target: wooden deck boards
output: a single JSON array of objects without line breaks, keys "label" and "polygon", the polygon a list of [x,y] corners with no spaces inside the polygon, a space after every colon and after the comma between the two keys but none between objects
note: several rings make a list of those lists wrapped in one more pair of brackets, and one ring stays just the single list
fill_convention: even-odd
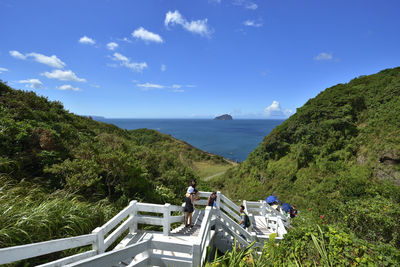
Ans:
[{"label": "wooden deck boards", "polygon": [[197,237],[200,231],[202,221],[205,213],[204,210],[195,210],[194,214],[193,212],[193,217],[192,219],[193,223],[193,227],[184,227],[184,225],[182,225],[175,230],[175,229],[171,231],[171,236],[195,236]]}]

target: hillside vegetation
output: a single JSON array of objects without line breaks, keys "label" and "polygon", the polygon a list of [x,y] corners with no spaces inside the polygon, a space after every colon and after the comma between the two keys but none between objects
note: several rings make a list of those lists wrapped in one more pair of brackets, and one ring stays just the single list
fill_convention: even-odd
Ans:
[{"label": "hillside vegetation", "polygon": [[[217,167],[231,165],[221,157],[209,154],[199,150],[181,141],[153,130],[142,129],[128,131],[109,124],[98,122],[88,118],[75,115],[65,110],[60,102],[52,102],[33,93],[12,89],[4,83],[0,84],[0,247],[4,247],[88,233],[109,219],[132,199],[156,203],[166,203],[181,204],[189,180],[194,178],[200,180],[198,165]],[[199,186],[208,189],[206,183]]]},{"label": "hillside vegetation", "polygon": [[[294,204],[302,211],[300,218],[293,219],[296,229],[291,230],[280,246],[265,254],[273,262],[283,265],[299,263],[307,265],[340,265],[375,264],[383,266],[400,263],[400,170],[400,68],[385,70],[373,75],[359,77],[346,84],[339,84],[325,90],[296,111],[296,113],[272,131],[250,155],[247,160],[230,170],[214,183],[230,196],[237,199],[263,199],[270,194],[276,194],[280,200]],[[327,250],[327,260],[317,250],[310,235],[320,236],[317,224],[322,228],[324,244]]]}]

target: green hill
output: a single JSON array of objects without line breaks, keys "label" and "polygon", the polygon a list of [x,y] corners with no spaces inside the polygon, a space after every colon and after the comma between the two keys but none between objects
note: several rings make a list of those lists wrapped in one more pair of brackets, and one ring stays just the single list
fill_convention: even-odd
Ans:
[{"label": "green hill", "polygon": [[[350,252],[346,257],[344,244],[327,249],[337,265],[350,265],[357,262],[356,258],[375,264],[384,265],[385,261],[396,259],[395,263],[400,263],[400,187],[400,68],[384,70],[374,75],[358,77],[346,84],[339,84],[325,90],[309,101],[281,125],[274,129],[250,155],[246,161],[231,169],[220,179],[214,183],[232,197],[238,199],[263,199],[270,194],[276,194],[281,201],[295,204],[302,212],[302,217],[311,222],[314,216],[319,224],[324,227],[326,242],[332,242],[331,230],[348,235],[347,239],[353,241],[345,246],[354,249],[362,244],[366,247],[363,253]],[[295,249],[295,236],[297,230],[297,238],[308,240],[308,245],[313,243],[310,237],[311,228],[317,234],[316,228],[304,221],[300,222],[293,221],[296,227],[280,245],[287,248],[288,253],[280,251],[277,255],[291,259],[295,262],[325,264],[322,257],[312,255],[312,251],[306,249],[306,243]],[[377,255],[382,256],[389,252],[389,259],[379,260]],[[378,249],[379,246],[385,246],[384,252]],[[283,265],[288,263],[280,259]],[[323,221],[318,217],[323,214]]]},{"label": "green hill", "polygon": [[[253,200],[262,199],[274,192],[280,200],[296,205],[300,210],[300,216],[292,221],[293,227],[277,247],[271,241],[260,256],[244,257],[251,249],[239,253],[235,250],[224,258],[225,263],[234,266],[345,266],[352,265],[389,266],[400,265],[400,68],[386,70],[374,75],[359,77],[346,84],[340,84],[327,89],[298,109],[296,113],[270,133],[247,159],[211,181],[213,188],[220,188],[233,198]],[[52,102],[31,92],[17,91],[0,82],[0,215],[0,247],[87,233],[110,218],[131,199],[155,202],[179,203],[188,179],[213,176],[207,171],[213,168],[218,175],[230,165],[223,158],[205,153],[169,136],[145,129],[130,131],[69,113],[59,102]],[[205,189],[209,189],[208,184],[200,184]]]},{"label": "green hill", "polygon": [[200,188],[209,189],[200,179],[202,174],[201,166],[214,167],[218,171],[232,165],[222,158],[199,150],[186,143],[155,131],[144,129],[128,131],[109,124],[98,122],[88,118],[75,115],[65,110],[60,102],[52,102],[33,93],[12,89],[4,83],[0,83],[0,247],[4,247],[87,233],[102,224],[133,199],[155,203],[168,203],[179,204],[183,202],[183,196],[189,180],[194,178],[200,180]]}]

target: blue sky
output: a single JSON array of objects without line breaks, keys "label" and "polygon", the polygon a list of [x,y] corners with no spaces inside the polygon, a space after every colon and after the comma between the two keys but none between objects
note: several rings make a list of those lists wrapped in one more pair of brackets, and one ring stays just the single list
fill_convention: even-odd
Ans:
[{"label": "blue sky", "polygon": [[357,76],[370,74],[400,65],[400,0],[377,1],[365,0],[342,1],[300,0],[273,1],[265,0],[152,0],[134,1],[110,0],[26,1],[0,0],[0,78],[15,88],[34,91],[53,100],[61,101],[68,110],[77,114],[122,118],[209,118],[226,112],[237,118],[278,118],[287,117],[311,98],[327,87],[346,82]]}]

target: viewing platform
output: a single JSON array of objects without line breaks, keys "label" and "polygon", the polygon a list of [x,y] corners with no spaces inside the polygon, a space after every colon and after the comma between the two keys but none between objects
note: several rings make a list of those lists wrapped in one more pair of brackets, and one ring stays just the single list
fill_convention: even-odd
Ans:
[{"label": "viewing platform", "polygon": [[[255,241],[255,246],[262,247],[272,233],[276,234],[275,242],[282,239],[287,232],[286,228],[289,226],[289,218],[284,214],[272,208],[264,201],[253,202],[244,200],[243,204],[251,222],[249,229],[244,229],[237,223],[240,221],[239,206],[221,193],[217,192],[216,207],[205,207],[211,192],[200,192],[200,200],[195,201],[195,210],[193,214],[193,227],[186,227],[182,224],[184,220],[183,206],[152,204],[133,201],[125,208],[104,225],[93,230],[90,234],[0,249],[0,265],[78,247],[91,246],[91,250],[41,265],[40,266],[178,266],[202,266],[207,258],[207,247],[211,247],[208,256],[215,255],[216,249],[222,252],[232,249],[236,241],[241,246],[247,247]],[[162,227],[162,231],[151,231],[138,228],[138,225],[150,225]]]}]

